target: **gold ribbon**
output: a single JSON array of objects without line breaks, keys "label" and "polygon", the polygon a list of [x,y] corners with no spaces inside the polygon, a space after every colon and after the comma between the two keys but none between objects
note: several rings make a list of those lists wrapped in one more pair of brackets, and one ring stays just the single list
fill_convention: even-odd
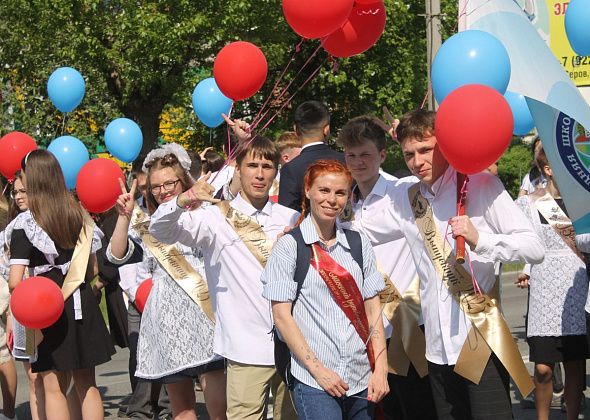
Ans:
[{"label": "gold ribbon", "polygon": [[455,258],[449,247],[444,247],[442,238],[436,226],[430,204],[422,195],[419,190],[421,184],[416,184],[409,189],[408,194],[416,222],[435,269],[450,293],[470,320],[472,324],[455,366],[454,371],[474,383],[478,384],[492,352],[497,356],[514,380],[522,395],[526,396],[535,388],[506,322],[496,304],[495,300],[484,294],[475,293],[470,275],[461,265],[453,264]]},{"label": "gold ribbon", "polygon": [[207,284],[200,274],[198,273],[174,245],[166,245],[160,242],[149,233],[149,217],[136,205],[133,212],[131,224],[141,237],[143,243],[152,254],[167,273],[181,288],[200,308],[213,323],[215,323],[215,315],[210,298]]},{"label": "gold ribbon", "polygon": [[582,261],[584,263],[586,262],[585,258],[576,246],[576,234],[570,218],[565,213],[550,194],[544,189],[539,189],[529,196],[535,207],[543,216],[549,224],[565,243]]},{"label": "gold ribbon", "polygon": [[269,196],[278,196],[279,194],[279,181],[276,179],[274,179],[271,187],[269,191]]},{"label": "gold ribbon", "polygon": [[274,244],[273,240],[269,239],[256,220],[249,216],[245,215],[232,207],[228,201],[222,201],[216,204],[220,209],[227,222],[234,230],[251,253],[264,268],[271,251]]},{"label": "gold ribbon", "polygon": [[63,283],[61,290],[65,300],[69,298],[80,286],[85,281],[91,249],[94,227],[94,222],[87,213],[84,213],[84,223],[79,235],[77,242],[72,255],[69,269]]},{"label": "gold ribbon", "polygon": [[389,277],[382,269],[378,267],[386,285],[386,289],[379,294],[383,307],[383,313],[393,327],[393,331],[388,348],[388,363],[390,372],[401,376],[406,376],[411,362],[421,379],[429,373],[425,356],[426,345],[424,333],[420,328],[418,323],[421,311],[419,292],[419,277],[415,278],[405,293],[401,295]]},{"label": "gold ribbon", "polygon": [[[94,222],[91,218],[88,213],[84,212],[83,221],[83,225],[73,252],[69,268],[61,288],[64,301],[71,297],[80,286],[85,281],[91,249],[92,241],[94,230]],[[25,328],[25,354],[32,357],[35,355],[36,346],[42,341],[43,337],[41,330]]]}]

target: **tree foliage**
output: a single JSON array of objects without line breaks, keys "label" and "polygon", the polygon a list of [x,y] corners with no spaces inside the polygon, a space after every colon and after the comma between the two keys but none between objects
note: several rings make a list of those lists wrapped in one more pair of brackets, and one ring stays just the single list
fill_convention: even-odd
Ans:
[{"label": "tree foliage", "polygon": [[523,177],[528,173],[531,168],[532,154],[529,146],[522,144],[520,140],[514,140],[511,145],[501,158],[499,161],[499,165],[498,169],[500,178],[509,194],[515,199],[518,197],[518,194]]},{"label": "tree foliage", "polygon": [[[179,140],[193,147],[201,147],[211,141],[219,145],[225,137],[225,127],[209,130],[197,121],[190,105],[190,95],[197,82],[211,75],[215,55],[227,43],[237,40],[251,41],[263,49],[269,64],[268,80],[260,92],[249,100],[235,104],[233,116],[256,116],[268,94],[275,94],[267,119],[293,95],[293,100],[271,124],[265,134],[272,136],[282,130],[291,128],[292,109],[301,102],[312,98],[325,101],[331,108],[333,133],[350,118],[365,113],[381,114],[381,107],[385,105],[397,116],[420,105],[427,89],[424,0],[385,0],[388,22],[385,32],[376,45],[364,54],[335,62],[321,48],[302,70],[304,64],[320,44],[316,39],[302,42],[300,52],[294,54],[296,45],[302,40],[289,28],[283,17],[280,0],[228,0],[144,0],[13,0],[0,3],[0,73],[2,101],[2,134],[15,128],[28,132],[43,146],[60,134],[69,133],[82,139],[93,152],[101,148],[104,129],[113,118],[125,116],[139,122],[144,134],[144,152],[154,146],[159,138]],[[59,66],[70,66],[79,70],[86,79],[86,97],[78,109],[66,117],[53,108],[46,95],[46,82],[52,71]],[[454,1],[444,0],[442,33],[447,37],[456,28],[456,6]],[[274,83],[292,57],[292,61],[282,83],[273,91]],[[394,167],[401,163],[393,147],[387,163]],[[304,81],[321,65],[317,77],[300,89]],[[291,87],[282,99],[275,96],[291,81]]]}]

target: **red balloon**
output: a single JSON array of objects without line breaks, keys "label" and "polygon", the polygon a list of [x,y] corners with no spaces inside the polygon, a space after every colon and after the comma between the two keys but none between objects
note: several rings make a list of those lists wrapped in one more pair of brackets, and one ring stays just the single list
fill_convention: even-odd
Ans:
[{"label": "red balloon", "polygon": [[76,191],[79,199],[83,206],[91,213],[102,213],[108,210],[114,206],[121,192],[121,188],[119,183],[119,179],[124,180],[125,178],[122,170],[115,162],[109,159],[102,158],[98,158],[89,161],[82,167],[78,174],[76,182]]},{"label": "red balloon", "polygon": [[322,40],[322,44],[325,50],[335,57],[348,57],[362,53],[372,47],[378,40],[381,36],[384,30],[386,22],[386,12],[384,3],[373,0],[371,4],[355,4],[349,17],[342,27],[332,33]]},{"label": "red balloon", "polygon": [[284,14],[288,23],[295,32],[303,37],[311,39],[325,37],[339,28],[345,23],[353,7],[354,0],[283,0],[282,5]]},{"label": "red balloon", "polygon": [[15,319],[27,328],[38,329],[46,328],[54,324],[60,317],[64,308],[64,299],[60,287],[53,281],[46,277],[39,276],[37,277],[31,277],[23,281],[16,287],[12,293],[10,303],[10,307]]},{"label": "red balloon", "polygon": [[509,105],[503,96],[494,89],[483,85],[472,84],[463,86],[451,92],[443,101],[438,109],[435,121],[435,132],[438,144],[442,153],[446,159],[457,171],[468,175],[477,173],[482,171],[498,160],[510,144],[514,123],[513,116]]},{"label": "red balloon", "polygon": [[21,162],[25,155],[31,151],[37,149],[37,146],[33,138],[23,132],[14,131],[0,138],[0,173],[11,182],[14,178],[15,173],[21,169]]},{"label": "red balloon", "polygon": [[148,278],[141,283],[136,292],[135,299],[134,303],[141,314],[143,312],[151,291],[153,284],[152,278]]},{"label": "red balloon", "polygon": [[215,80],[219,88],[224,95],[236,101],[246,99],[253,95],[261,88],[265,81],[267,76],[268,67],[266,59],[263,53],[258,47],[251,43],[242,41],[238,41],[227,45],[219,52],[215,60],[213,72]]}]

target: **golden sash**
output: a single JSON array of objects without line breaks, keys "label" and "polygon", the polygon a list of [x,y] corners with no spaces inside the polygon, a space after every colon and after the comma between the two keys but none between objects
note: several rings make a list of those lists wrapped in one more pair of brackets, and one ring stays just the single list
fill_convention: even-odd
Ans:
[{"label": "golden sash", "polygon": [[72,255],[70,266],[63,283],[61,290],[65,300],[69,298],[80,286],[85,281],[91,249],[94,227],[94,222],[87,213],[84,213],[84,223],[79,235],[77,242]]},{"label": "golden sash", "polygon": [[215,323],[215,315],[210,298],[207,284],[200,274],[198,273],[174,245],[165,245],[154,238],[149,232],[149,225],[150,221],[149,216],[136,205],[132,214],[131,225],[141,237],[143,243],[156,259],[168,274],[181,288],[200,308],[213,323]]},{"label": "golden sash", "polygon": [[470,320],[472,325],[454,368],[455,372],[474,383],[478,384],[492,352],[497,356],[514,380],[522,395],[526,396],[533,390],[534,386],[517,346],[503,317],[497,306],[496,301],[485,294],[476,293],[473,287],[470,274],[460,265],[454,264],[455,258],[449,247],[444,247],[442,238],[437,229],[430,204],[420,193],[420,184],[416,184],[409,189],[408,194],[418,228],[435,269],[446,287]]},{"label": "golden sash", "polygon": [[274,179],[271,187],[269,191],[269,196],[278,196],[279,194],[279,181],[276,179]]},{"label": "golden sash", "polygon": [[[73,252],[69,268],[63,283],[61,290],[64,301],[71,297],[74,293],[85,281],[90,254],[94,229],[94,223],[89,214],[84,212],[83,225]],[[41,341],[43,336],[40,330],[25,328],[25,353],[29,356],[33,357],[37,346]]]},{"label": "golden sash", "polygon": [[534,206],[570,249],[585,263],[585,259],[582,253],[578,250],[575,239],[576,238],[576,234],[570,219],[561,208],[550,194],[544,189],[539,189],[529,196]]},{"label": "golden sash", "polygon": [[234,230],[251,253],[261,265],[264,268],[271,251],[274,244],[273,240],[269,239],[256,220],[249,216],[245,215],[232,207],[229,201],[220,201],[217,205],[228,223]]},{"label": "golden sash", "polygon": [[427,362],[425,356],[426,345],[424,333],[420,328],[418,323],[421,311],[419,292],[419,277],[415,278],[406,292],[402,296],[387,274],[378,267],[386,285],[386,289],[379,294],[383,307],[383,313],[393,327],[393,331],[388,348],[388,363],[390,372],[401,376],[407,376],[410,363],[414,366],[421,379],[428,374]]}]

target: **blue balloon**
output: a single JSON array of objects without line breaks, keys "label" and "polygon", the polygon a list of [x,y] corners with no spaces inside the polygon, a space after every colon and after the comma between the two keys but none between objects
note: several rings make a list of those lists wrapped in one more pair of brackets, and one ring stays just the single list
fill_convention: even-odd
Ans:
[{"label": "blue balloon", "polygon": [[524,136],[531,132],[535,125],[532,115],[528,107],[528,105],[524,96],[510,91],[507,91],[504,96],[511,108],[514,120],[514,129],[513,133],[518,136]]},{"label": "blue balloon", "polygon": [[51,75],[47,83],[47,87],[49,98],[57,109],[65,113],[73,111],[79,105],[83,98],[85,93],[85,83],[81,74],[76,70],[70,67],[62,67],[55,70]]},{"label": "blue balloon", "polygon": [[141,150],[143,143],[143,136],[140,127],[132,120],[125,118],[118,118],[109,123],[105,131],[105,143],[107,148],[112,155],[124,162],[133,162],[138,156]]},{"label": "blue balloon", "polygon": [[59,163],[64,176],[65,182],[68,189],[75,189],[77,175],[82,167],[89,159],[89,154],[85,145],[78,139],[72,136],[62,136],[55,139],[49,145],[47,150],[55,156]]},{"label": "blue balloon", "polygon": [[476,30],[468,30],[456,34],[449,38],[440,48],[434,59],[431,72],[433,89],[435,98],[440,104],[449,93],[459,87],[469,84],[479,84],[488,86],[495,89],[502,95],[506,92],[511,74],[511,68],[509,56],[503,44],[495,37],[487,32]]},{"label": "blue balloon", "polygon": [[581,56],[590,56],[590,31],[589,27],[590,23],[590,1],[586,0],[570,0],[565,13],[565,28],[568,39],[574,51]]},{"label": "blue balloon", "polygon": [[202,123],[211,128],[215,128],[224,122],[221,113],[228,115],[232,105],[232,100],[226,97],[219,89],[214,78],[207,78],[198,83],[193,92],[192,96],[193,110]]}]

